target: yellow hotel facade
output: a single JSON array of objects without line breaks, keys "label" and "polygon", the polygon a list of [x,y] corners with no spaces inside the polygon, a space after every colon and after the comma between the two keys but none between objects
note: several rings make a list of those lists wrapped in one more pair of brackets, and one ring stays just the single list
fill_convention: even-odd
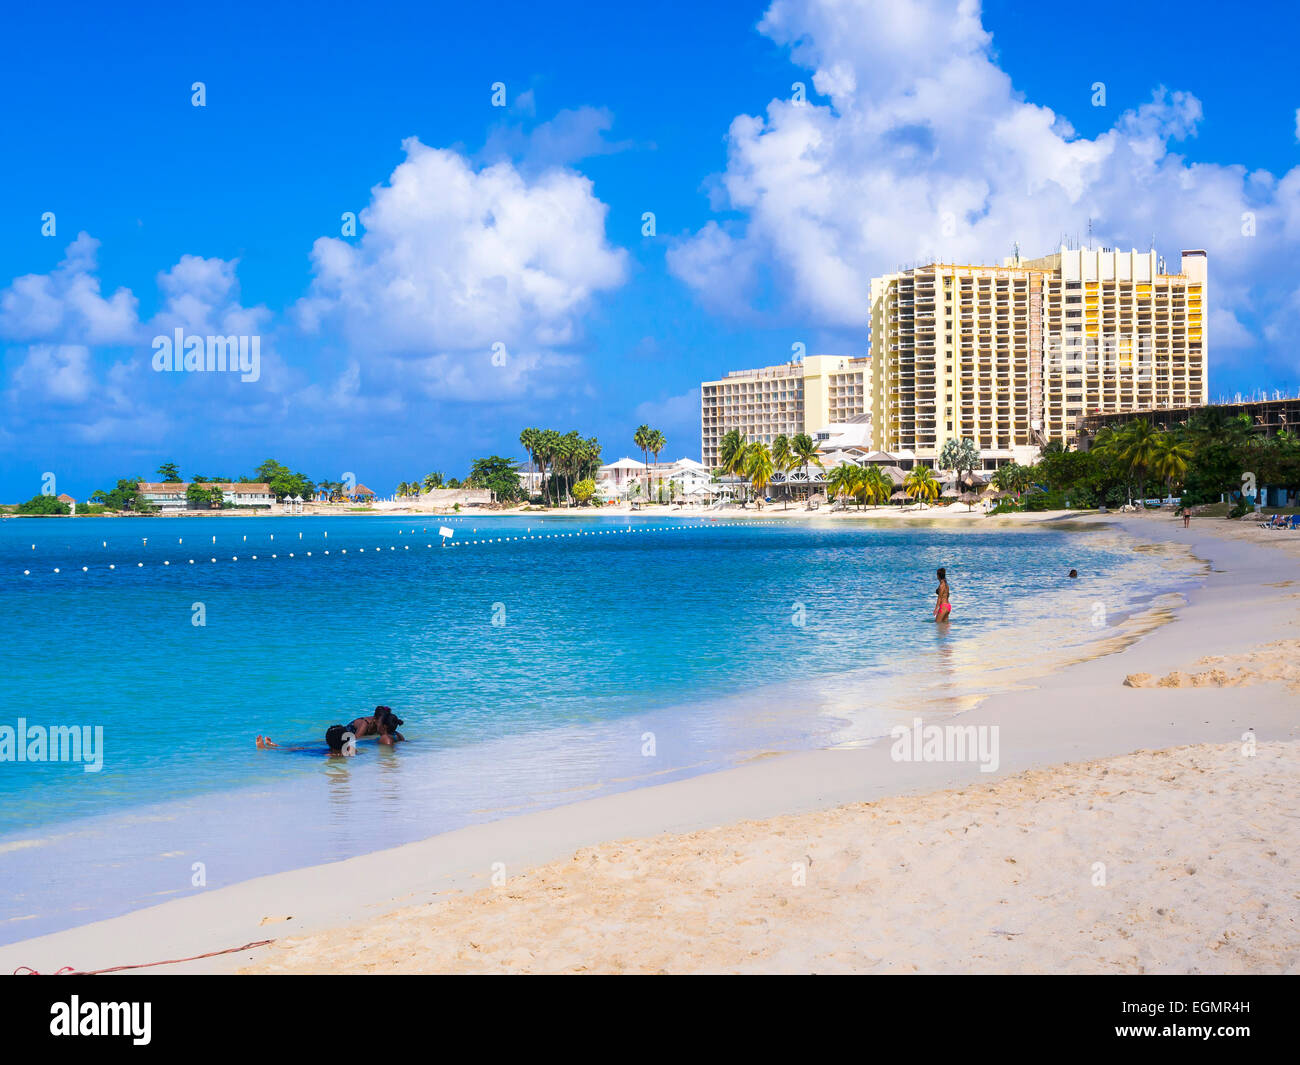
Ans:
[{"label": "yellow hotel facade", "polygon": [[781,365],[732,372],[720,380],[701,382],[701,462],[710,469],[718,467],[718,450],[722,435],[736,428],[746,440],[770,444],[777,435],[815,434],[831,425],[847,422],[866,414],[869,358],[833,355],[815,355]]},{"label": "yellow hotel facade", "polygon": [[1207,402],[1207,264],[1205,251],[1183,251],[1180,272],[1168,274],[1156,252],[1061,248],[1058,253],[1029,261],[1013,255],[999,267],[937,263],[872,279],[868,400],[873,448],[889,452],[912,451],[920,462],[932,465],[947,439],[973,439],[988,471],[1009,461],[1030,462],[1049,440],[1074,441],[1076,419],[1089,414],[1192,406]]}]

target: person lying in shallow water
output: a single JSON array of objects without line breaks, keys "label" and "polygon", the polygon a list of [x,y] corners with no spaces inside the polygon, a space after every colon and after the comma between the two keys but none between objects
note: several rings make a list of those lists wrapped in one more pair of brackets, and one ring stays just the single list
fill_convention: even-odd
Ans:
[{"label": "person lying in shallow water", "polygon": [[[388,706],[376,706],[374,714],[356,718],[345,725],[333,725],[328,728],[325,735],[327,752],[330,756],[343,756],[355,753],[355,741],[370,736],[377,737],[379,744],[393,745],[406,739],[397,729],[404,723]],[[275,749],[289,751],[301,751],[313,749],[308,746],[295,746],[287,747],[277,744],[268,737],[259,735],[256,739],[256,746],[260,749]]]}]

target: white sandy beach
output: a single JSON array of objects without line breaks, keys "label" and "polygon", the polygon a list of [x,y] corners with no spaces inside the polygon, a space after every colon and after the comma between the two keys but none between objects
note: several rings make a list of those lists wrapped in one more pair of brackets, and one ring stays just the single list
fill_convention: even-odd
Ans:
[{"label": "white sandy beach", "polygon": [[459,971],[1300,972],[1300,814],[1300,675],[1294,665],[1300,645],[1300,538],[1215,519],[1195,519],[1188,531],[1166,514],[1105,517],[1139,539],[1184,544],[1212,565],[1207,581],[1167,623],[1117,651],[1065,667],[1029,688],[991,697],[958,719],[963,725],[996,727],[1001,741],[998,773],[982,773],[974,762],[895,761],[889,744],[757,758],[737,768],[480,825],[340,863],[262,878],[0,949],[0,965],[52,971],[67,964],[83,970],[193,956],[270,938],[269,946],[144,971]]}]

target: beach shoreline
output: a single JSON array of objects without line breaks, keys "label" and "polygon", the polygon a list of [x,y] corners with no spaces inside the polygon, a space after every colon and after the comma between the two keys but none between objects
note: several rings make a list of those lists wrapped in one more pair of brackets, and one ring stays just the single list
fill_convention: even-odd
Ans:
[{"label": "beach shoreline", "polygon": [[[756,758],[745,766],[479,825],[347,861],[259,878],[98,923],[0,947],[0,962],[47,971],[69,964],[86,969],[197,955],[267,938],[318,934],[330,941],[400,907],[423,906],[449,892],[491,891],[494,871],[510,882],[524,870],[566,858],[579,848],[615,848],[611,841],[725,829],[755,819],[821,815],[845,805],[928,794],[1078,763],[1125,757],[1134,751],[1235,744],[1252,728],[1260,744],[1282,744],[1297,738],[1297,700],[1286,676],[1256,668],[1247,700],[1238,688],[1180,683],[1125,686],[1130,675],[1196,677],[1195,663],[1203,657],[1258,654],[1260,648],[1295,638],[1296,546],[1280,541],[1249,544],[1251,530],[1214,529],[1236,523],[1197,519],[1187,531],[1165,514],[1089,518],[1071,514],[1071,521],[1105,521],[1142,540],[1183,544],[1212,565],[1206,580],[1174,614],[1174,620],[1117,651],[1067,666],[1028,689],[991,697],[961,717],[963,724],[998,728],[1003,738],[998,773],[984,774],[972,763],[894,761],[887,742],[850,750],[823,750]],[[228,971],[241,966],[291,966],[280,946],[143,971]],[[543,970],[571,968],[553,959],[540,965]],[[331,955],[329,969],[348,964]],[[310,949],[296,948],[301,958],[315,957]],[[610,967],[594,957],[594,969]]]}]

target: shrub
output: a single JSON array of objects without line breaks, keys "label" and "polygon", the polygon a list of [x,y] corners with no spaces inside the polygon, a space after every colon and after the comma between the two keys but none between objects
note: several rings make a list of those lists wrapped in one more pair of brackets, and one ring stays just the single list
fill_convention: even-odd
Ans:
[{"label": "shrub", "polygon": [[66,515],[70,513],[70,505],[59,500],[55,496],[39,494],[26,502],[19,505],[16,509],[18,514],[43,516],[56,515]]},{"label": "shrub", "polygon": [[1030,512],[1037,512],[1066,509],[1064,495],[1059,491],[1054,490],[1050,492],[1037,492],[1027,495],[1023,502],[1023,510]]}]

